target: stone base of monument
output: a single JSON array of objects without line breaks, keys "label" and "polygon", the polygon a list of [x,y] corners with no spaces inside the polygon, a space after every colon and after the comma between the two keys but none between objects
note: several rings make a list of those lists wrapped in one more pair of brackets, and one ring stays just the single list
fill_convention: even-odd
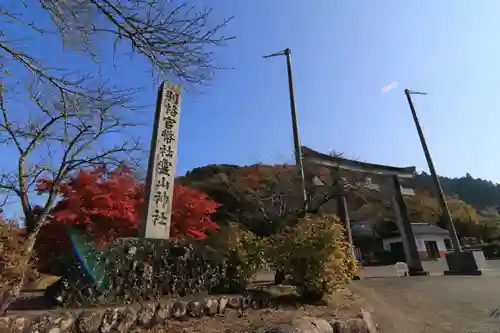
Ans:
[{"label": "stone base of monument", "polygon": [[408,272],[409,276],[428,276],[429,274],[428,272],[423,270],[424,269],[413,269],[410,267],[409,266]]},{"label": "stone base of monument", "polygon": [[464,251],[460,252],[451,252],[446,254],[446,259],[449,270],[444,272],[444,275],[482,275],[482,272],[478,268],[477,264],[475,260],[473,252],[469,251]]}]

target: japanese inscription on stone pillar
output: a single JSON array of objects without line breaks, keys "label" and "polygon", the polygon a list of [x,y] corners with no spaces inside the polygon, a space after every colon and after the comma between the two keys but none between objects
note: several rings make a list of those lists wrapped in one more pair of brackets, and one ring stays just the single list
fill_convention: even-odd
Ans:
[{"label": "japanese inscription on stone pillar", "polygon": [[170,230],[171,214],[176,162],[178,133],[179,129],[180,113],[181,91],[180,86],[171,84],[165,81],[161,86],[158,95],[149,161],[148,171],[145,189],[145,205],[142,217],[140,237],[162,239],[169,238]]}]

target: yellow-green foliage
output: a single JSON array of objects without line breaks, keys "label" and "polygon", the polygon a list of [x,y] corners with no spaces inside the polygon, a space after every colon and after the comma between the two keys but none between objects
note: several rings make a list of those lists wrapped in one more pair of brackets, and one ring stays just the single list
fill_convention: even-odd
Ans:
[{"label": "yellow-green foliage", "polygon": [[238,291],[245,288],[250,280],[257,272],[263,268],[265,264],[264,255],[264,243],[262,239],[256,236],[252,232],[243,229],[236,224],[232,224],[228,227],[222,228],[218,233],[213,235],[209,241],[210,245],[219,251],[227,259],[227,269],[226,280],[221,287],[227,291]]},{"label": "yellow-green foliage", "polygon": [[26,250],[24,245],[25,237],[25,231],[12,221],[6,221],[0,220],[0,297],[3,292],[11,290],[15,286],[19,284],[23,280],[26,285],[38,277],[38,273],[34,268],[31,260],[26,261]]},{"label": "yellow-green foliage", "polygon": [[308,299],[320,298],[326,293],[331,292],[337,288],[345,285],[357,273],[358,265],[350,250],[345,238],[345,232],[338,219],[332,216],[306,216],[298,221],[295,227],[282,234],[275,237],[273,243],[269,249],[276,268],[290,274],[300,295]]}]

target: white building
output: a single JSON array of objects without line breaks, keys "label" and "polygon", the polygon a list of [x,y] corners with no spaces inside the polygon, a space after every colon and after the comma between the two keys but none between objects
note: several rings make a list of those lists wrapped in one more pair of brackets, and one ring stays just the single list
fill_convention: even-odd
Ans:
[{"label": "white building", "polygon": [[[416,243],[418,252],[422,260],[423,259],[436,259],[444,256],[447,250],[451,249],[451,242],[448,231],[429,223],[413,223],[411,224]],[[384,249],[387,251],[395,252],[396,255],[402,259],[404,258],[403,246],[401,236],[398,231],[387,238],[382,239]]]}]

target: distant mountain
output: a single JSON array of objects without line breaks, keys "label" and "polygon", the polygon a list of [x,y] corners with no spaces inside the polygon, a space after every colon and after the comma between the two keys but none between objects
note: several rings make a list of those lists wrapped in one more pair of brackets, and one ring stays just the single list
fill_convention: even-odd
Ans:
[{"label": "distant mountain", "polygon": [[[441,184],[446,195],[456,195],[462,200],[469,204],[478,210],[481,210],[490,207],[500,208],[500,185],[484,179],[472,177],[468,172],[465,176],[459,178],[439,177]],[[422,172],[424,173],[417,174],[414,180],[415,189],[420,190],[424,190],[435,195],[432,179],[429,174]]]}]

